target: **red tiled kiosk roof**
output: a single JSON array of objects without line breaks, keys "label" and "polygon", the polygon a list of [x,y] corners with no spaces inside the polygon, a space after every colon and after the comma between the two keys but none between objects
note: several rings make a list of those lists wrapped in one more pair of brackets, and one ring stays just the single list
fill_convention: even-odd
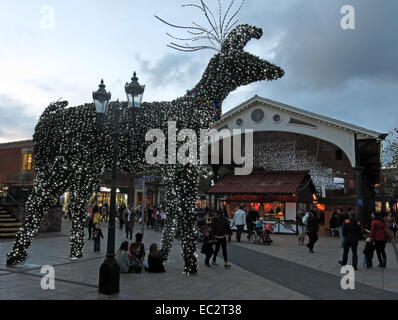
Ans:
[{"label": "red tiled kiosk roof", "polygon": [[293,194],[299,192],[300,185],[307,183],[311,177],[307,171],[256,171],[251,174],[246,176],[228,175],[224,177],[216,184],[208,190],[208,193],[229,194]]}]

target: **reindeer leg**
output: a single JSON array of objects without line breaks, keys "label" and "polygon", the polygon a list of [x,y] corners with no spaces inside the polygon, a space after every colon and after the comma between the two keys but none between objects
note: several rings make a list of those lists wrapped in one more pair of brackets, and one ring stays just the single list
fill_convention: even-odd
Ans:
[{"label": "reindeer leg", "polygon": [[180,189],[180,194],[177,196],[180,201],[181,214],[179,218],[179,225],[181,233],[181,239],[182,253],[184,260],[184,272],[187,274],[193,274],[197,273],[197,266],[198,262],[197,257],[197,249],[196,220],[196,203],[198,176],[197,170],[193,166],[189,165],[180,169],[178,175],[181,180],[185,180],[188,175],[192,179],[193,185],[186,185]]},{"label": "reindeer leg", "polygon": [[49,209],[56,199],[53,195],[61,195],[65,190],[65,179],[59,179],[60,175],[55,173],[51,177],[60,181],[53,181],[46,178],[40,173],[36,174],[33,190],[25,205],[25,216],[23,225],[17,233],[15,242],[11,251],[7,256],[7,265],[13,265],[25,262],[28,256],[27,251],[34,237],[46,215]]},{"label": "reindeer leg", "polygon": [[87,210],[88,202],[96,188],[97,184],[97,179],[87,179],[88,175],[83,174],[72,184],[70,191],[70,208],[72,221],[71,226],[70,249],[70,257],[82,257],[83,253],[84,241],[84,227],[87,216]]},{"label": "reindeer leg", "polygon": [[176,231],[177,222],[178,216],[178,202],[176,198],[178,195],[178,185],[174,178],[174,167],[168,171],[168,174],[165,180],[166,182],[166,197],[167,201],[165,226],[163,230],[160,252],[162,256],[164,261],[167,261],[173,244]]}]

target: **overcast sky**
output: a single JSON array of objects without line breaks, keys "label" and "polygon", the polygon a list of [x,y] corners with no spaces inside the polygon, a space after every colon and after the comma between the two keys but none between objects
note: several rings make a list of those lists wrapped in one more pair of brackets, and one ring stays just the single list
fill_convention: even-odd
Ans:
[{"label": "overcast sky", "polygon": [[[136,70],[141,84],[147,84],[143,101],[171,100],[182,95],[197,83],[214,51],[201,51],[193,53],[178,52],[165,46],[170,41],[165,32],[185,37],[184,33],[167,26],[154,18],[155,14],[171,22],[188,25],[194,21],[205,25],[205,19],[198,10],[180,6],[190,1],[168,0],[137,1],[125,0],[44,1],[28,0],[0,0],[0,143],[31,138],[38,118],[48,104],[61,98],[68,100],[71,106],[91,102],[91,95],[103,77],[113,99],[125,100],[124,85]],[[239,15],[239,23],[247,23],[263,28],[264,34],[260,40],[252,40],[245,49],[282,67],[286,73],[284,78],[273,82],[260,82],[241,88],[230,94],[223,104],[223,112],[227,111],[257,94],[261,96],[378,131],[387,132],[397,126],[398,74],[398,20],[398,0],[247,0]],[[341,7],[348,4],[355,8],[355,30],[343,30],[340,25]],[[218,1],[208,0],[209,6],[217,13]],[[48,28],[51,24],[48,13],[54,10],[54,28]],[[230,1],[222,0],[223,11]]]}]

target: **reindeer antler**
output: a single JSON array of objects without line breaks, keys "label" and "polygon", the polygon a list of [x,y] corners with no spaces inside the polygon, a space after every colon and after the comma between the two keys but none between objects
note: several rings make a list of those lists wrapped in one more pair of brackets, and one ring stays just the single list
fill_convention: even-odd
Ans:
[{"label": "reindeer antler", "polygon": [[200,0],[200,5],[196,4],[191,4],[181,5],[184,7],[191,7],[199,9],[204,15],[210,27],[204,27],[192,21],[192,26],[183,26],[170,23],[155,15],[156,18],[162,22],[172,27],[179,29],[186,29],[190,37],[186,38],[177,37],[167,33],[166,34],[173,39],[181,41],[190,41],[194,42],[203,40],[207,40],[211,45],[190,45],[186,42],[182,45],[171,41],[167,46],[173,49],[181,51],[190,52],[197,51],[203,49],[211,49],[220,52],[224,43],[233,27],[238,23],[238,20],[233,21],[236,16],[240,11],[245,1],[246,0],[242,0],[240,6],[232,15],[228,20],[228,16],[236,0],[231,0],[231,1],[223,17],[222,12],[221,0],[218,0],[219,8],[219,14],[218,21],[213,13],[207,5],[204,0]]}]

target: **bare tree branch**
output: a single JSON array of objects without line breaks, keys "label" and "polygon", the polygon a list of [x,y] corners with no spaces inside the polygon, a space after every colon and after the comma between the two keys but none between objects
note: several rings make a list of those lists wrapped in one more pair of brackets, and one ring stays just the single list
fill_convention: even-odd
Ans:
[{"label": "bare tree branch", "polygon": [[173,39],[180,41],[190,41],[194,42],[207,40],[212,45],[200,45],[192,46],[185,43],[185,45],[178,45],[177,43],[171,42],[167,47],[182,51],[195,51],[203,49],[211,49],[220,52],[223,44],[234,26],[238,23],[238,19],[234,21],[234,19],[240,11],[246,0],[242,0],[240,6],[232,15],[228,20],[228,16],[237,0],[232,0],[227,8],[226,12],[223,16],[221,0],[218,0],[218,22],[216,17],[204,0],[199,0],[200,4],[189,3],[181,6],[199,9],[204,15],[209,26],[208,28],[204,27],[196,22],[192,22],[192,26],[177,25],[169,22],[155,15],[156,18],[167,25],[179,29],[184,29],[191,37],[178,37],[166,32],[166,34]]}]

